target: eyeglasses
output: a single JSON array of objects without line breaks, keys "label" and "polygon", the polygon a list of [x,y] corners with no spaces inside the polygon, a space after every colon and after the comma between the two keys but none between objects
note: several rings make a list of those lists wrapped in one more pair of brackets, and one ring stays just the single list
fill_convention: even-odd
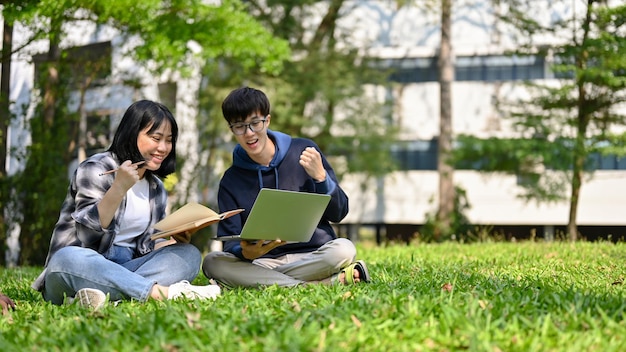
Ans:
[{"label": "eyeglasses", "polygon": [[249,123],[240,123],[230,124],[229,126],[232,132],[236,135],[242,135],[246,133],[249,128],[253,132],[258,132],[263,130],[267,118],[264,119],[258,119],[254,120]]}]

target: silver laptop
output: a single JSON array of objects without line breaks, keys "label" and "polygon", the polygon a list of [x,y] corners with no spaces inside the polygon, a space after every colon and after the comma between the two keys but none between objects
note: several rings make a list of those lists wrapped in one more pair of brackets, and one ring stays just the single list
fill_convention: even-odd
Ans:
[{"label": "silver laptop", "polygon": [[212,239],[224,241],[231,240],[279,240],[291,242],[308,242],[311,238],[331,198],[330,195],[262,188],[258,195],[243,227],[240,235],[216,237]]}]

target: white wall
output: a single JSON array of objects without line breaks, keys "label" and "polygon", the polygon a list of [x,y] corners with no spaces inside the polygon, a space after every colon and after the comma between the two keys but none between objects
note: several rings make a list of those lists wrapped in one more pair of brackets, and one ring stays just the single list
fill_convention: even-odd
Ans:
[{"label": "white wall", "polygon": [[[342,223],[385,223],[424,224],[425,214],[435,212],[437,204],[438,176],[436,171],[407,171],[393,173],[380,180],[367,180],[368,188],[372,191],[362,192],[359,185],[364,182],[364,177],[357,175],[350,175],[342,180],[341,185],[350,198],[350,212]],[[542,204],[528,203],[517,197],[521,190],[517,184],[516,176],[490,175],[472,171],[456,171],[454,176],[455,184],[466,190],[469,203],[471,207],[466,214],[472,224],[495,225],[567,225],[569,213],[569,203]],[[578,214],[578,225],[626,225],[626,187],[622,187],[626,181],[626,172],[616,171],[598,171],[593,179],[584,184],[582,188]]]}]

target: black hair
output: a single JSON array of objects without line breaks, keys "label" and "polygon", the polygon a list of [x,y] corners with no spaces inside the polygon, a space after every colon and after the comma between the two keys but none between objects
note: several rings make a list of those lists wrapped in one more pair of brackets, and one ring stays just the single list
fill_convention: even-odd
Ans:
[{"label": "black hair", "polygon": [[165,177],[175,171],[176,165],[176,143],[178,135],[178,127],[173,115],[167,107],[162,104],[148,100],[141,100],[132,104],[125,112],[118,126],[111,145],[108,150],[116,155],[119,161],[131,160],[133,163],[144,160],[138,148],[137,143],[139,133],[150,125],[149,133],[151,133],[159,128],[166,121],[170,123],[172,136],[172,149],[157,171],[146,170],[146,172],[151,172],[161,177]]},{"label": "black hair", "polygon": [[260,90],[248,87],[243,87],[234,90],[226,97],[222,104],[222,112],[224,117],[229,124],[236,122],[244,121],[250,114],[258,111],[264,117],[270,113],[270,102],[266,95]]}]

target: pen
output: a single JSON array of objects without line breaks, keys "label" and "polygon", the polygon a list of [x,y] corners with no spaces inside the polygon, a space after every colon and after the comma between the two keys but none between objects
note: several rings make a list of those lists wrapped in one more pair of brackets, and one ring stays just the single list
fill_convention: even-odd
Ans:
[{"label": "pen", "polygon": [[[101,176],[113,173],[118,171],[119,169],[120,168],[116,168],[99,174],[99,176]],[[138,166],[146,162],[144,161],[146,160],[142,161],[141,161],[131,164],[131,166],[135,165]]]}]

